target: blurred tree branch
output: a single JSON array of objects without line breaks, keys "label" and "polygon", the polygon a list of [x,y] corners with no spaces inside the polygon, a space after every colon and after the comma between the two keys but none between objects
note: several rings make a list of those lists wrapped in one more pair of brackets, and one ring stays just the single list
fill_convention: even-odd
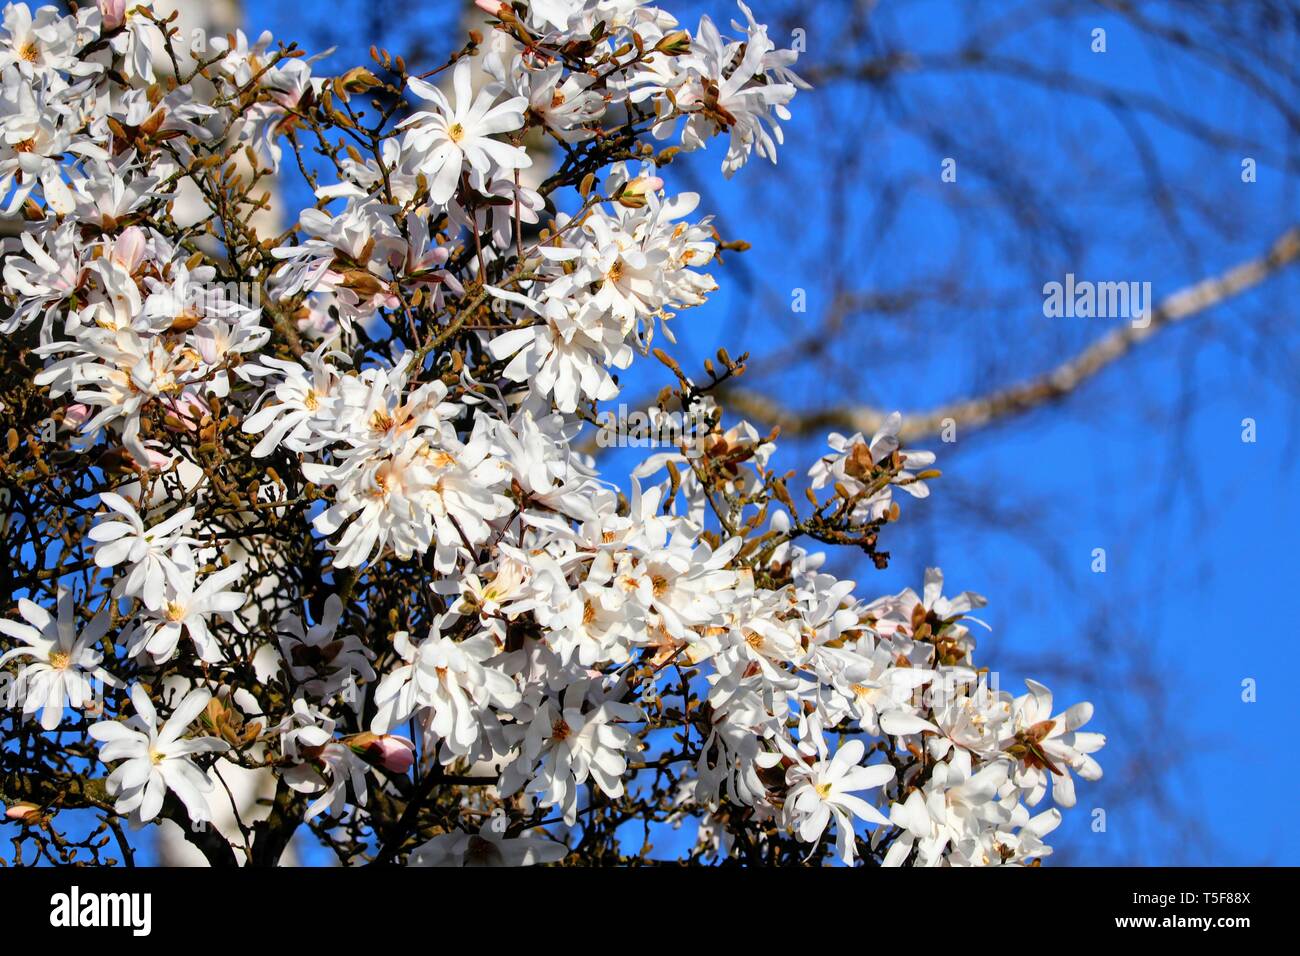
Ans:
[{"label": "blurred tree branch", "polygon": [[[988,394],[944,405],[931,410],[905,413],[900,435],[906,442],[938,434],[950,420],[963,430],[984,427],[1011,416],[1024,413],[1069,396],[1097,374],[1164,329],[1203,312],[1254,287],[1300,259],[1300,226],[1281,235],[1265,255],[1240,263],[1221,274],[1180,289],[1157,304],[1145,326],[1127,324],[1107,334],[1049,372]],[[841,406],[806,412],[791,409],[765,395],[741,389],[724,390],[727,406],[744,417],[778,427],[787,437],[818,433],[833,429],[870,434],[879,429],[889,412],[862,405]]]}]

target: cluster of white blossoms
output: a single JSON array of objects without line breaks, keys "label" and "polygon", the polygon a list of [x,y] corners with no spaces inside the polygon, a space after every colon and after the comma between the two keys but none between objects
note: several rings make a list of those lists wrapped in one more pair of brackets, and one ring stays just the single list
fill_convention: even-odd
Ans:
[{"label": "cluster of white blossoms", "polygon": [[[782,839],[846,862],[997,865],[1037,862],[1079,779],[1100,778],[1087,703],[1056,713],[1046,687],[1013,698],[974,663],[968,613],[985,602],[973,593],[945,599],[937,570],[915,591],[870,600],[830,573],[810,543],[857,545],[879,563],[875,536],[900,514],[892,489],[925,497],[934,455],[899,448],[897,415],[875,436],[831,436],[831,452],[810,468],[803,514],[768,465],[775,446],[744,421],[724,427],[711,385],[740,370],[727,356],[698,383],[663,355],[679,384],[673,400],[713,425],[643,462],[620,491],[581,449],[601,404],[620,395],[619,375],[716,287],[706,269],[724,244],[693,193],[668,194],[664,166],[721,135],[727,176],[756,154],[774,162],[788,103],[805,85],[744,3],[728,37],[706,16],[693,31],[642,0],[481,0],[494,25],[443,68],[416,75],[389,59],[330,78],[270,37],[179,37],[144,1],[103,0],[72,15],[10,3],[0,38],[0,202],[27,222],[4,246],[2,335],[30,350],[31,387],[59,424],[56,443],[88,468],[64,529],[83,528],[49,613],[36,583],[0,627],[15,674],[8,703],[68,741],[81,731],[100,744],[108,800],[138,823],[168,813],[167,792],[191,821],[211,818],[217,760],[274,773],[318,832],[370,821],[385,854],[423,865],[562,860],[573,827],[666,773],[700,831],[696,854],[752,858]],[[289,231],[258,234],[250,223],[271,174],[297,170],[315,196]],[[557,151],[548,180],[530,175],[544,141]],[[437,803],[439,781],[463,797]]]}]

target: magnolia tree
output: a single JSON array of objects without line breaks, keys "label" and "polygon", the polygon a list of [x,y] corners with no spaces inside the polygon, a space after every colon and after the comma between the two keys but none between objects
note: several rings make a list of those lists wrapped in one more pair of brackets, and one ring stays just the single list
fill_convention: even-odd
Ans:
[{"label": "magnolia tree", "polygon": [[[715,394],[744,368],[723,349],[698,372],[672,358],[673,325],[716,288],[706,268],[743,242],[723,240],[692,194],[669,192],[674,157],[715,144],[728,177],[756,155],[773,162],[790,101],[807,86],[746,6],[725,30],[706,17],[692,30],[641,0],[482,0],[489,22],[444,64],[415,66],[385,52],[339,76],[318,77],[300,50],[270,38],[186,36],[144,3],[107,0],[71,13],[7,5],[0,45],[0,198],[22,227],[4,245],[1,491],[4,502],[0,789],[17,862],[131,862],[149,825],[174,820],[212,864],[276,864],[292,841],[315,840],[345,864],[628,863],[674,854],[687,863],[938,865],[1035,864],[1075,795],[1073,776],[1099,778],[1087,702],[1059,712],[1040,683],[1015,697],[974,660],[974,593],[945,598],[941,573],[927,572],[922,590],[870,598],[824,569],[829,547],[888,562],[878,538],[900,515],[896,492],[926,498],[934,455],[900,448],[896,415],[875,435],[831,435],[824,458],[778,472],[773,436],[727,418]],[[619,483],[597,473],[591,436],[624,439],[618,372],[649,360],[667,383],[647,417],[660,443]],[[316,199],[282,235],[252,228],[275,178],[298,178]],[[238,768],[274,776],[271,800],[240,808],[226,778]],[[544,177],[530,168],[544,141],[555,159]]]}]

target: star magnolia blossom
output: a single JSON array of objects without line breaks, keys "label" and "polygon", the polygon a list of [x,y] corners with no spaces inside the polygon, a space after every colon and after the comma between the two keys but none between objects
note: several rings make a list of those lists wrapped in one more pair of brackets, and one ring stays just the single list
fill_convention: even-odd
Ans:
[{"label": "star magnolia blossom", "polygon": [[194,515],[195,508],[185,508],[146,529],[143,520],[132,505],[119,495],[103,491],[100,496],[101,503],[124,517],[125,521],[102,521],[90,530],[89,537],[100,544],[95,553],[95,564],[102,568],[112,568],[125,562],[131,570],[120,579],[120,592],[126,595],[139,596],[148,609],[157,610],[163,605],[167,580],[174,580],[181,572],[174,560],[176,550],[196,543],[183,532]]},{"label": "star magnolia blossom", "polygon": [[407,84],[414,94],[435,104],[435,111],[416,113],[401,124],[410,128],[404,144],[422,156],[419,167],[431,180],[430,197],[434,202],[446,204],[455,191],[457,182],[466,164],[479,178],[492,171],[525,168],[532,162],[525,150],[496,139],[495,135],[520,129],[523,124],[523,111],[529,103],[519,96],[493,106],[494,95],[486,91],[473,94],[471,83],[471,64],[467,59],[457,63],[452,75],[455,103],[450,103],[441,90],[425,81],[414,78]]},{"label": "star magnolia blossom", "polygon": [[78,631],[72,592],[60,590],[57,617],[52,616],[43,608],[25,599],[19,602],[19,611],[26,624],[0,619],[0,632],[25,644],[0,655],[0,667],[11,661],[28,661],[19,672],[5,705],[12,707],[21,700],[24,716],[40,712],[39,723],[46,730],[53,730],[61,724],[65,707],[82,710],[96,698],[94,680],[105,684],[117,682],[100,666],[103,656],[96,646],[109,628],[109,615],[106,608],[94,616],[90,624]]},{"label": "star magnolia blossom", "polygon": [[844,863],[852,863],[855,856],[851,815],[879,824],[889,823],[879,810],[855,794],[882,785],[894,777],[894,768],[886,765],[861,766],[865,748],[860,740],[852,740],[842,745],[832,758],[817,761],[810,766],[797,761],[786,773],[790,789],[786,797],[787,817],[803,841],[813,843],[820,838],[832,818],[836,821],[837,852]]},{"label": "star magnolia blossom", "polygon": [[215,789],[215,785],[193,761],[195,755],[225,752],[230,744],[211,737],[183,738],[184,734],[212,698],[210,692],[200,688],[192,690],[177,703],[170,717],[160,727],[156,711],[148,695],[138,684],[131,688],[130,697],[136,716],[127,722],[101,721],[88,728],[89,735],[100,744],[99,758],[106,763],[122,760],[107,779],[108,792],[115,798],[115,809],[142,823],[154,819],[162,808],[166,791],[174,792],[184,806],[191,821],[205,821],[212,818],[206,795]]},{"label": "star magnolia blossom", "polygon": [[[149,3],[109,0],[68,13],[10,3],[0,33],[0,207],[21,215],[22,234],[4,240],[1,324],[16,403],[6,460],[14,603],[0,619],[6,721],[36,725],[14,771],[39,794],[23,838],[38,840],[99,780],[114,812],[139,824],[166,816],[206,821],[243,863],[309,832],[343,860],[462,865],[637,859],[619,822],[694,826],[693,860],[1024,866],[1042,859],[1080,780],[1101,777],[1088,703],[1053,712],[1052,694],[1035,682],[1022,698],[994,689],[968,624],[985,599],[967,591],[945,598],[942,573],[927,570],[921,590],[871,596],[810,542],[843,542],[883,567],[877,541],[939,478],[931,452],[902,448],[898,414],[872,435],[831,435],[824,455],[793,471],[756,424],[734,420],[716,386],[744,370],[724,349],[696,378],[665,350],[714,290],[719,250],[735,247],[692,192],[674,192],[676,152],[713,148],[727,176],[757,157],[775,162],[801,81],[795,50],[780,49],[744,4],[728,29],[706,16],[689,26],[644,0],[483,1],[489,27],[453,61],[414,77],[389,53],[335,76],[269,35],[176,39],[147,16]],[[646,422],[689,425],[659,436],[628,477],[604,475],[588,453],[592,422],[617,423],[625,372],[635,364],[664,388]],[[277,809],[250,831],[207,799],[227,763],[260,776]],[[266,180],[310,170],[311,202],[285,234],[258,233]],[[565,147],[545,171],[541,154],[527,145],[550,139]],[[370,118],[355,105],[376,97],[395,109]]]}]

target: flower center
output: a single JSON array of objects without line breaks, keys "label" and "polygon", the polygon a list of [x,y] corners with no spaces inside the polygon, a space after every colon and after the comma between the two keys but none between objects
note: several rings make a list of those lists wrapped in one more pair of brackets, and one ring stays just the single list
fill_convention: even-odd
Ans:
[{"label": "flower center", "polygon": [[466,850],[467,858],[479,861],[487,861],[493,859],[496,854],[496,849],[492,843],[478,835],[471,835]]},{"label": "flower center", "polygon": [[51,667],[57,670],[63,670],[67,668],[70,662],[70,655],[62,651],[52,651],[49,655],[49,663]]},{"label": "flower center", "polygon": [[460,123],[453,123],[448,129],[448,135],[453,143],[459,143],[465,138],[465,131],[463,127]]},{"label": "flower center", "polygon": [[182,620],[186,615],[184,607],[174,601],[170,601],[166,604],[165,613],[168,620],[174,622]]},{"label": "flower center", "polygon": [[18,50],[18,55],[21,60],[31,63],[35,63],[40,57],[40,50],[36,43],[32,41],[28,41]]},{"label": "flower center", "polygon": [[305,410],[314,411],[319,408],[319,401],[318,396],[314,389],[309,389],[304,397],[303,403]]},{"label": "flower center", "polygon": [[551,738],[557,742],[562,742],[567,739],[571,732],[571,728],[561,716],[555,720],[552,726],[551,733]]},{"label": "flower center", "polygon": [[831,795],[832,785],[829,783],[822,783],[815,786],[817,794],[823,799],[827,799]]}]

